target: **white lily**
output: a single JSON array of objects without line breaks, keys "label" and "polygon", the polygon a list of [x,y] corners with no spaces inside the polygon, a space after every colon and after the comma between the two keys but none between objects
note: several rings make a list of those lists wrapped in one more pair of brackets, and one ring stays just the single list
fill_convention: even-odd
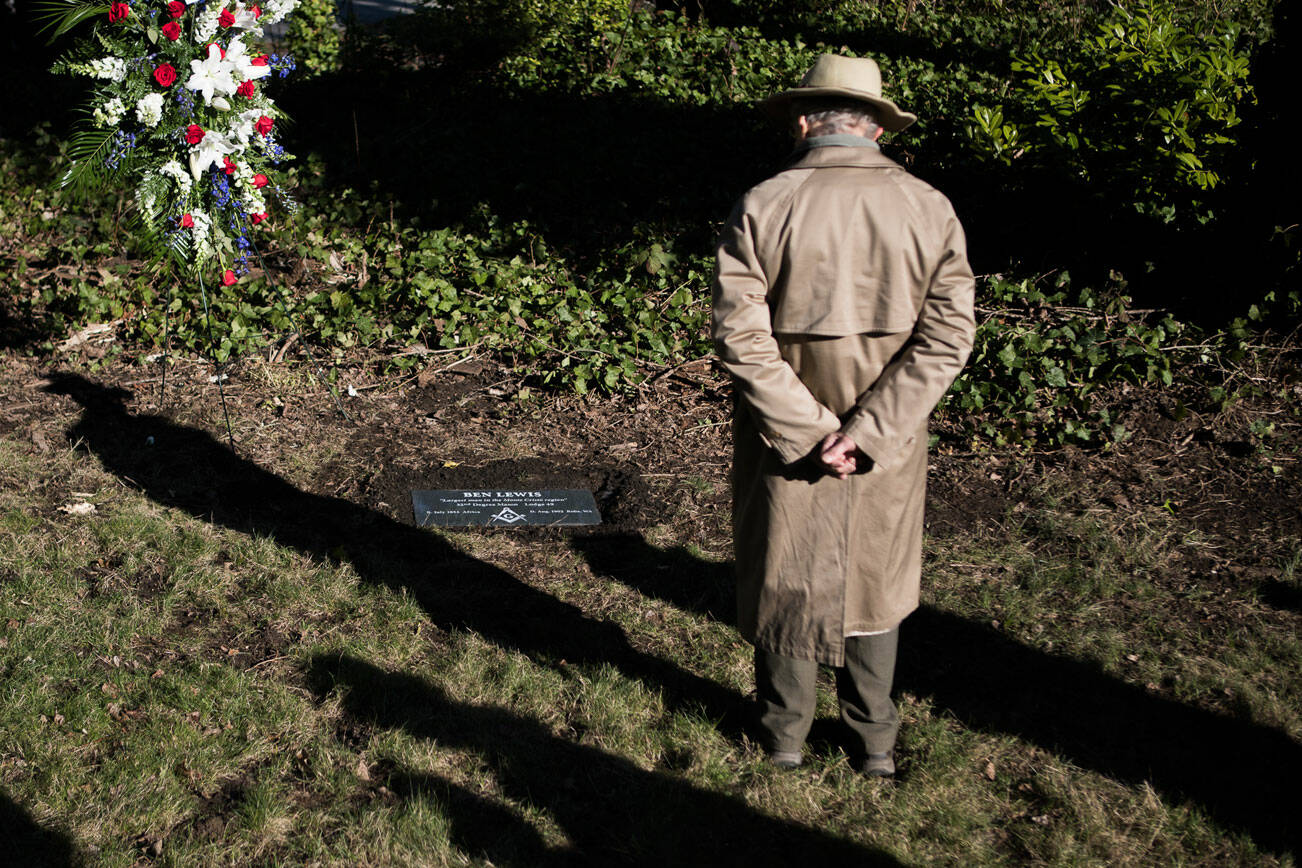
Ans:
[{"label": "white lily", "polygon": [[231,64],[239,80],[250,80],[263,77],[271,73],[271,66],[253,65],[253,58],[242,41],[238,36],[231,39],[226,51],[226,61]]},{"label": "white lily", "polygon": [[251,32],[256,36],[260,36],[262,32],[257,15],[242,2],[236,2],[232,11],[235,21],[232,27]]},{"label": "white lily", "polygon": [[204,171],[211,167],[221,169],[225,168],[224,158],[237,150],[226,137],[209,129],[197,145],[192,146],[189,157],[191,173],[196,182],[201,180]]},{"label": "white lily", "polygon": [[191,60],[192,74],[186,84],[187,89],[202,92],[206,104],[212,105],[214,94],[226,96],[233,94],[238,86],[232,75],[234,65],[222,57],[220,46],[209,45],[206,60]]}]

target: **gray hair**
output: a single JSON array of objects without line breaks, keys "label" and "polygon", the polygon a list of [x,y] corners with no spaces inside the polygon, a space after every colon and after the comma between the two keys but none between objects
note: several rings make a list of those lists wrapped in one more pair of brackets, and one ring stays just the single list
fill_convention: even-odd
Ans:
[{"label": "gray hair", "polygon": [[809,136],[819,136],[845,133],[858,134],[871,138],[880,126],[875,108],[862,101],[832,97],[820,99],[802,99],[794,101],[791,106],[791,119],[793,123],[799,116],[804,116],[809,124]]}]

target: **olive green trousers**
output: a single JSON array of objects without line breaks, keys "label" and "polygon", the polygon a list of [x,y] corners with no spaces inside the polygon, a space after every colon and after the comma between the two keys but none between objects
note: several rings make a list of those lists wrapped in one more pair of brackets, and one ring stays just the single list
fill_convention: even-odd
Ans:
[{"label": "olive green trousers", "polygon": [[[899,627],[881,635],[847,637],[845,644],[845,666],[836,668],[836,685],[842,719],[850,730],[852,748],[863,755],[893,751],[898,729],[898,712],[890,696],[897,654]],[[755,667],[761,737],[769,751],[800,752],[814,720],[816,700],[815,691],[818,663],[767,652],[756,648]]]}]

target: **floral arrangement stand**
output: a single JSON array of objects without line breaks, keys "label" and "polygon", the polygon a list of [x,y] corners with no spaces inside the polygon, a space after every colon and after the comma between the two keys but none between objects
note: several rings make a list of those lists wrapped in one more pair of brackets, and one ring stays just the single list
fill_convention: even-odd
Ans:
[{"label": "floral arrangement stand", "polygon": [[[263,0],[264,5],[233,0],[149,0],[137,3],[84,0],[44,0],[39,9],[55,39],[76,29],[81,33],[67,53],[54,64],[53,71],[86,76],[93,80],[84,123],[68,142],[71,164],[60,183],[81,191],[95,186],[120,185],[132,194],[138,234],[178,265],[183,278],[197,284],[212,350],[212,322],[205,277],[231,287],[248,271],[255,233],[268,224],[273,204],[291,215],[296,205],[278,180],[280,168],[292,158],[277,141],[277,121],[283,116],[264,88],[275,78],[286,78],[296,67],[290,56],[260,53],[263,28],[280,22],[293,11],[299,0]],[[216,378],[226,414],[220,369]],[[227,438],[234,442],[226,415]]]}]

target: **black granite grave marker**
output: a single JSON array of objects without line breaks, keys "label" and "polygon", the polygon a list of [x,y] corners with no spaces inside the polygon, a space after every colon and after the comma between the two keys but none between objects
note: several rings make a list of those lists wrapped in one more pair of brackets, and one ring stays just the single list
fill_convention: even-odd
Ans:
[{"label": "black granite grave marker", "polygon": [[412,492],[413,511],[417,525],[454,527],[477,526],[505,527],[520,526],[572,526],[600,524],[601,519],[592,493],[588,490],[566,489],[506,490],[485,489],[481,490],[437,490]]}]

